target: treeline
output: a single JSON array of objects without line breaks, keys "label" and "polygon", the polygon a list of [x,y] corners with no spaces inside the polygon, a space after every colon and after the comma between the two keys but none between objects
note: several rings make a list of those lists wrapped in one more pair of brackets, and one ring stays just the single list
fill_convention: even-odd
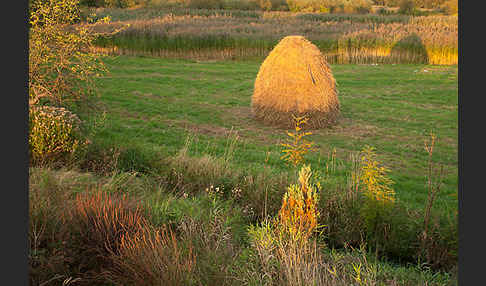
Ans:
[{"label": "treeline", "polygon": [[[428,9],[447,14],[455,14],[458,10],[458,0],[82,0],[81,4],[85,6],[92,7],[127,8],[138,6],[151,7],[184,7],[189,8],[222,9],[257,10],[272,11],[313,12],[330,13],[361,13],[361,14],[373,12],[384,13],[416,14],[421,9]],[[388,10],[387,7],[399,7],[399,10]]]}]

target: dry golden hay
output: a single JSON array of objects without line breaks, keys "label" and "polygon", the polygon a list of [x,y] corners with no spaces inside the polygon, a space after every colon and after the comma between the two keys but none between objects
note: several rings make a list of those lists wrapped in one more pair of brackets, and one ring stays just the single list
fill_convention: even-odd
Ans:
[{"label": "dry golden hay", "polygon": [[251,105],[253,115],[264,123],[290,128],[294,126],[292,115],[299,116],[305,116],[309,118],[306,128],[315,129],[329,126],[335,124],[340,111],[340,106],[337,96],[336,83],[329,66],[324,57],[316,46],[302,36],[287,36],[280,41],[269,54],[262,64],[255,81]]}]

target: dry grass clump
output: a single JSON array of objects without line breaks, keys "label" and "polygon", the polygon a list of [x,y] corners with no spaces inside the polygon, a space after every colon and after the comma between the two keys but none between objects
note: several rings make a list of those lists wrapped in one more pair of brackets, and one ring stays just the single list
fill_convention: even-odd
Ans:
[{"label": "dry grass clump", "polygon": [[145,217],[142,209],[140,205],[126,196],[112,195],[97,189],[94,193],[81,193],[77,195],[73,202],[73,204],[63,219],[63,223],[65,227],[70,227],[69,232],[70,236],[66,243],[70,243],[67,250],[73,258],[69,263],[75,272],[83,275],[83,280],[89,283],[103,281],[104,277],[101,273],[112,265],[112,258],[113,254],[118,254],[122,237],[125,235],[136,233],[150,225]]},{"label": "dry grass clump", "polygon": [[29,260],[31,285],[44,285],[48,281],[62,279],[75,279],[78,285],[91,285],[104,281],[103,272],[111,267],[113,262],[112,257],[119,252],[122,237],[130,234],[137,233],[146,228],[149,224],[140,206],[134,201],[125,196],[110,195],[97,188],[80,193],[74,197],[75,186],[59,182],[61,178],[55,178],[53,173],[48,172],[32,177],[34,183],[30,186],[29,195],[29,229],[30,251]]},{"label": "dry grass clump", "polygon": [[313,129],[329,126],[336,123],[340,108],[337,96],[336,83],[329,66],[324,57],[316,46],[302,36],[288,36],[281,40],[270,53],[261,66],[256,79],[252,99],[252,112],[257,119],[269,124],[292,127],[294,122],[292,115],[309,117],[307,126]]},{"label": "dry grass clump", "polygon": [[190,280],[193,279],[196,257],[192,250],[191,244],[186,249],[180,245],[175,234],[170,228],[164,226],[159,229],[153,229],[147,228],[137,233],[127,234],[121,238],[119,254],[112,257],[113,261],[113,266],[110,271],[105,274],[108,280],[117,285],[188,285]]}]

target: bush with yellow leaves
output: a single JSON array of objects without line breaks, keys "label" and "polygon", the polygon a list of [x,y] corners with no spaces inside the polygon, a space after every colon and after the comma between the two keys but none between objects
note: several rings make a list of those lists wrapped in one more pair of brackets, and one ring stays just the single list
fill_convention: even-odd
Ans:
[{"label": "bush with yellow leaves", "polygon": [[[58,106],[64,106],[71,102],[80,100],[94,94],[95,90],[94,78],[107,71],[98,54],[91,52],[94,40],[101,34],[94,31],[94,26],[102,22],[107,22],[110,18],[104,18],[98,21],[89,20],[85,22],[81,21],[79,5],[79,0],[44,0],[40,1],[30,0],[29,8],[29,105],[46,104]],[[105,35],[116,33],[116,30]]]}]

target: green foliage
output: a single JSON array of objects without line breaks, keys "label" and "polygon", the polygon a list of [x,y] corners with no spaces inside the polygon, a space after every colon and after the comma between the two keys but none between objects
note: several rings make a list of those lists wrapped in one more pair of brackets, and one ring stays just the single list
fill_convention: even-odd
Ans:
[{"label": "green foliage", "polygon": [[287,0],[287,4],[289,7],[290,11],[297,12],[310,12],[333,13],[346,13],[350,14],[355,13],[363,14],[367,13],[371,10],[372,2],[369,0],[353,0],[355,1],[347,0]]},{"label": "green foliage", "polygon": [[135,0],[105,0],[105,6],[108,7],[127,8],[135,6],[137,3],[137,1]]},{"label": "green foliage", "polygon": [[295,12],[320,12],[321,8],[325,8],[324,7],[321,3],[323,1],[317,0],[287,0],[287,4],[289,8],[290,11]]},{"label": "green foliage", "polygon": [[288,4],[287,5],[286,0],[257,0],[258,6],[259,6],[261,10],[267,11],[284,10]]},{"label": "green foliage", "polygon": [[34,106],[29,108],[29,150],[32,163],[41,163],[61,158],[66,155],[75,152],[79,145],[85,143],[80,141],[81,139],[80,127],[81,121],[77,116],[64,108],[60,108],[45,106],[38,107]]}]

